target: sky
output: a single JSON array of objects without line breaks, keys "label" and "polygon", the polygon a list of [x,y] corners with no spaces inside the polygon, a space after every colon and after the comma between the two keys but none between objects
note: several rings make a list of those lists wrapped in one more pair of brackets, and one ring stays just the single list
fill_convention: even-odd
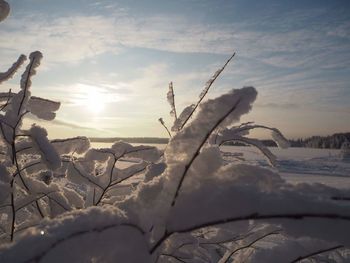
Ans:
[{"label": "sky", "polygon": [[[209,91],[208,98],[216,97],[234,88],[253,86],[258,90],[258,97],[251,112],[240,121],[250,121],[278,128],[289,138],[296,138],[350,131],[350,0],[266,0],[262,1],[242,0],[154,0],[150,1],[132,0],[59,0],[7,0],[11,7],[10,16],[0,23],[0,72],[6,71],[20,55],[39,50],[45,55],[37,75],[33,78],[32,95],[60,101],[61,107],[54,121],[44,123],[32,118],[26,120],[26,125],[35,122],[47,127],[50,138],[58,138],[82,135],[93,137],[167,137],[167,133],[157,120],[162,116],[168,126],[172,125],[166,94],[170,80],[174,83],[175,97],[178,113],[187,105],[196,102],[205,83],[213,74],[236,51],[236,56]],[[20,74],[1,86],[1,93],[11,88],[18,91]],[[269,135],[259,131],[255,136],[265,138]]]}]

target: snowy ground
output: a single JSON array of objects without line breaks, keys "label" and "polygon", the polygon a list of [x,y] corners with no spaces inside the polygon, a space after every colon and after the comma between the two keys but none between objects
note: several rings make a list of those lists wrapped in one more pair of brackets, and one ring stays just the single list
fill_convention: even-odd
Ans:
[{"label": "snowy ground", "polygon": [[[340,157],[340,150],[328,149],[296,148],[281,149],[279,148],[273,147],[269,149],[277,156],[277,166],[276,168],[283,177],[288,181],[292,183],[321,183],[338,188],[350,188],[350,162],[342,161]],[[232,153],[241,153],[243,158],[249,163],[253,165],[258,165],[266,167],[269,167],[269,163],[257,149],[253,147],[242,147],[224,146],[221,151]],[[93,143],[93,147],[107,147],[111,144],[103,143]],[[154,145],[161,149],[165,149],[165,145]]]},{"label": "snowy ground", "polygon": [[[340,150],[301,148],[294,148],[282,149],[273,147],[269,149],[277,156],[277,168],[280,174],[288,181],[292,183],[322,183],[333,187],[342,188],[350,188],[350,163],[342,161],[340,157]],[[224,147],[222,151],[235,151],[243,153],[243,155],[247,162],[256,165],[268,167],[269,165],[266,159],[254,147]]]},{"label": "snowy ground", "polygon": [[[318,149],[302,148],[291,148],[287,149],[271,148],[271,151],[278,157],[278,166],[277,167],[281,175],[287,180],[294,183],[306,182],[309,183],[323,183],[327,185],[339,188],[350,188],[350,164],[341,160],[339,150]],[[264,165],[268,165],[261,157],[250,159],[250,161]]]}]

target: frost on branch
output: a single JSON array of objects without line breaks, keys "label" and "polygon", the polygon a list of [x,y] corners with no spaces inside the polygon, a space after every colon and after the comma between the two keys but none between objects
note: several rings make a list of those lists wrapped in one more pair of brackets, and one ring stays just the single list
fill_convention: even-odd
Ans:
[{"label": "frost on branch", "polygon": [[120,141],[114,143],[111,147],[111,149],[115,156],[120,157],[124,156],[128,158],[132,158],[139,159],[150,162],[154,162],[157,161],[160,157],[161,153],[159,149],[155,147],[151,146],[146,146],[142,145],[136,146],[131,145],[131,144]]},{"label": "frost on branch", "polygon": [[60,139],[52,140],[51,143],[57,152],[57,153],[61,155],[74,153],[81,154],[85,153],[90,147],[90,142],[88,138],[86,137],[81,136],[77,137],[64,139]]},{"label": "frost on branch", "polygon": [[21,86],[21,90],[17,93],[13,95],[10,101],[10,105],[4,109],[6,111],[4,115],[0,115],[0,120],[1,130],[2,136],[8,147],[8,153],[14,161],[14,147],[16,134],[19,130],[22,124],[22,120],[25,114],[28,113],[27,104],[31,94],[30,91],[31,81],[31,77],[36,74],[36,70],[39,65],[42,58],[42,54],[38,51],[29,54],[30,61],[26,68],[25,72],[22,74],[20,88]]},{"label": "frost on branch", "polygon": [[39,98],[39,97],[32,96],[29,101],[28,104],[28,110],[34,115],[41,119],[48,120],[52,120],[56,117],[56,113],[55,112],[59,109],[60,105],[60,103],[51,100]]},{"label": "frost on branch", "polygon": [[4,121],[8,124],[13,126],[18,125],[18,123],[22,117],[21,115],[26,111],[26,105],[30,97],[30,91],[29,91],[31,84],[31,77],[36,74],[36,69],[40,64],[42,58],[42,54],[38,51],[37,51],[30,54],[30,61],[25,71],[22,75],[21,80],[21,90],[16,94],[14,94],[11,100],[11,105],[7,111],[5,115]]},{"label": "frost on branch", "polygon": [[215,81],[224,70],[228,64],[233,58],[235,55],[235,53],[232,54],[232,55],[227,61],[222,68],[218,69],[214,74],[207,82],[204,87],[200,95],[199,96],[199,102],[203,99],[208,92],[210,88]]},{"label": "frost on branch", "polygon": [[[48,120],[52,120],[56,117],[56,113],[55,112],[59,109],[60,105],[60,103],[55,101],[50,100],[41,98],[39,97],[31,96],[28,102],[27,109],[31,113],[37,117],[41,119]],[[9,105],[8,104],[13,97],[18,94],[10,92],[4,93],[0,93],[0,102],[5,103],[2,107],[5,112],[7,108]]]},{"label": "frost on branch", "polygon": [[172,131],[176,132],[180,130],[184,125],[185,123],[189,118],[193,112],[195,108],[195,104],[191,104],[191,105],[186,107],[181,113],[179,117],[175,120],[174,124],[171,129]]},{"label": "frost on branch", "polygon": [[165,152],[165,156],[168,162],[179,161],[189,159],[196,153],[205,141],[207,141],[212,132],[218,128],[227,126],[240,120],[241,115],[248,113],[251,109],[251,105],[256,98],[257,94],[256,90],[252,87],[246,87],[241,89],[233,90],[226,94],[214,99],[209,100],[200,106],[200,110],[195,118],[188,127],[177,133],[169,143],[169,146]]},{"label": "frost on branch", "polygon": [[[13,77],[13,76],[20,67],[24,62],[26,60],[26,56],[25,55],[21,55],[15,63],[5,72],[0,72],[0,84],[5,81]],[[1,0],[0,1],[0,9],[1,7]]]},{"label": "frost on branch", "polygon": [[[195,111],[198,107],[208,92],[210,88],[215,81],[224,70],[229,63],[233,58],[235,56],[235,52],[227,61],[224,65],[223,67],[216,71],[212,77],[208,80],[199,96],[199,99],[196,104],[193,104],[186,107],[181,113],[179,118],[175,120],[174,124],[171,130],[175,132],[176,132],[182,129],[193,115]],[[172,96],[174,94],[172,86],[172,82],[170,87],[169,88],[169,92],[167,96],[169,101],[169,96],[171,96],[171,92],[172,92]],[[174,98],[174,96],[171,97]]]},{"label": "frost on branch", "polygon": [[289,141],[288,141],[278,129],[274,128],[273,130],[272,128],[272,134],[271,132],[273,140],[276,142],[279,147],[284,148],[284,149],[289,147],[290,145]]},{"label": "frost on branch", "polygon": [[34,51],[36,52],[32,52],[29,56],[30,62],[26,68],[26,69],[22,76],[21,81],[21,89],[24,90],[30,88],[31,84],[31,77],[36,74],[36,70],[40,65],[41,61],[43,57],[42,53],[39,51]]},{"label": "frost on branch", "polygon": [[[250,86],[242,89],[234,90],[215,99],[209,100],[201,105],[198,113],[195,118],[190,124],[180,131],[171,139],[165,152],[165,160],[167,167],[162,176],[141,186],[137,196],[130,198],[125,204],[125,210],[135,206],[141,217],[141,222],[147,222],[164,220],[170,205],[179,193],[182,183],[186,177],[191,178],[191,175],[186,173],[196,172],[191,168],[193,162],[199,154],[203,146],[214,130],[223,125],[229,125],[239,120],[242,115],[250,111],[251,105],[255,99],[257,94],[256,90]],[[222,157],[214,154],[208,155],[215,158],[206,160],[206,165],[211,163],[212,167],[216,167],[215,163],[217,159]],[[161,199],[163,202],[156,202]]]},{"label": "frost on branch", "polygon": [[30,136],[33,140],[33,144],[38,151],[40,152],[41,156],[41,157],[44,162],[50,169],[54,170],[60,167],[61,165],[61,161],[60,157],[53,146],[51,144],[47,137],[47,132],[45,129],[35,125],[33,125],[29,131]]},{"label": "frost on branch", "polygon": [[8,14],[9,16],[10,8],[9,4],[5,1],[4,0],[0,0],[0,22],[7,18]]},{"label": "frost on branch", "polygon": [[244,123],[238,126],[234,126],[230,128],[219,129],[217,133],[211,136],[210,141],[211,144],[216,144],[221,145],[227,142],[232,141],[243,143],[247,145],[251,145],[259,149],[261,153],[265,155],[265,156],[273,167],[276,163],[276,158],[274,155],[263,143],[256,139],[244,137],[244,136],[249,134],[251,130],[259,128],[270,130],[273,139],[279,147],[284,148],[289,148],[289,142],[278,129],[265,126],[261,125],[256,125],[251,122],[247,122],[249,123]]},{"label": "frost on branch", "polygon": [[175,102],[175,97],[173,88],[173,84],[171,81],[169,84],[169,90],[167,94],[167,100],[170,105],[171,109],[170,114],[173,118],[174,116],[175,121],[177,120],[177,116]]}]

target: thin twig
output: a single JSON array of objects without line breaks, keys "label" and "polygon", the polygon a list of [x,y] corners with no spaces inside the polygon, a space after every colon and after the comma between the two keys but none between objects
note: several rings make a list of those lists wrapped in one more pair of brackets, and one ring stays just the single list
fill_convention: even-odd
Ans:
[{"label": "thin twig", "polygon": [[280,234],[279,231],[275,231],[277,230],[270,232],[263,235],[257,238],[246,245],[243,246],[235,249],[232,251],[230,251],[230,253],[227,257],[225,261],[222,263],[227,263],[230,258],[237,252],[244,249],[251,248],[254,244],[263,239],[269,236],[274,235]]},{"label": "thin twig", "polygon": [[79,174],[79,175],[88,181],[102,190],[103,190],[103,187],[96,183],[86,176],[76,167],[75,162],[71,162],[73,166],[73,167]]},{"label": "thin twig", "polygon": [[224,224],[242,221],[253,220],[263,220],[280,219],[301,220],[307,218],[329,219],[334,220],[343,220],[350,221],[350,216],[338,214],[328,213],[306,213],[284,214],[280,214],[268,215],[270,214],[265,215],[256,213],[253,213],[248,215],[235,217],[230,217],[222,219],[210,221],[181,229],[170,231],[165,231],[164,235],[154,244],[150,250],[150,253],[153,254],[159,246],[161,246],[163,242],[170,238],[174,233],[187,233],[208,227],[216,226]]},{"label": "thin twig", "polygon": [[170,138],[172,137],[172,136],[168,128],[165,124],[165,123],[162,118],[160,118],[158,119],[161,124],[166,130]]},{"label": "thin twig", "polygon": [[336,246],[324,249],[319,250],[315,252],[313,252],[304,256],[300,256],[296,259],[290,262],[291,263],[295,263],[301,261],[301,260],[309,258],[314,256],[317,255],[328,252],[341,248],[345,247],[341,245],[337,245],[339,246]]},{"label": "thin twig", "polygon": [[[116,164],[118,160],[119,159],[114,156],[114,158],[110,173],[108,185],[104,188],[103,187],[102,192],[98,200],[93,204],[97,206],[100,203],[104,196],[107,190],[110,186],[112,182],[114,169]],[[124,155],[123,153],[122,157]]]},{"label": "thin twig", "polygon": [[48,195],[49,196],[47,196],[49,200],[53,201],[61,207],[66,211],[70,210],[68,209],[58,201],[52,197]]},{"label": "thin twig", "polygon": [[179,262],[185,263],[187,262],[183,260],[178,257],[175,256],[171,254],[167,254],[163,253],[164,254],[160,254],[159,257],[164,256],[165,257],[169,257],[174,259],[178,261]]},{"label": "thin twig", "polygon": [[24,204],[20,206],[16,207],[15,211],[17,212],[21,209],[29,205],[34,202],[36,202],[41,199],[45,197],[48,197],[49,195],[50,194],[56,191],[51,191],[48,193],[42,193],[41,196],[39,196],[32,200],[27,203]]},{"label": "thin twig", "polygon": [[220,70],[218,74],[209,82],[205,92],[200,98],[194,107],[191,112],[184,121],[181,126],[179,130],[181,130],[192,116],[199,105],[205,96],[208,92],[210,88],[212,85],[221,74],[226,67],[233,58],[234,57],[236,53],[234,52],[230,58],[227,61],[224,65]]},{"label": "thin twig", "polygon": [[123,182],[140,173],[144,171],[146,171],[144,170],[148,167],[147,166],[143,168],[136,171],[132,174],[122,179],[116,180],[112,182],[109,186],[110,187],[114,186]]}]

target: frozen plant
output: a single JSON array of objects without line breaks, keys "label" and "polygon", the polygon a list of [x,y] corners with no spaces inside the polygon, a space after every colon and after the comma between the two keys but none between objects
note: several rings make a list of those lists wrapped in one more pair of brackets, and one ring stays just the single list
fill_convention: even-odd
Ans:
[{"label": "frozen plant", "polygon": [[[249,140],[243,136],[253,128],[266,128],[272,131],[272,136],[284,147],[287,141],[277,129],[248,123],[237,125],[242,115],[250,111],[257,96],[257,90],[251,86],[232,90],[214,99],[204,100],[205,95],[225,66],[215,73],[206,85],[197,103],[186,108],[185,112],[175,117],[175,104],[173,87],[168,95],[175,121],[174,132],[164,153],[153,147],[145,146],[135,146],[122,142],[115,142],[110,148],[98,149],[91,148],[87,138],[81,137],[48,141],[46,129],[36,125],[25,131],[21,126],[23,118],[30,114],[46,120],[53,120],[60,103],[33,97],[30,92],[31,79],[40,63],[42,55],[39,51],[30,54],[30,61],[21,79],[21,88],[16,94],[11,91],[1,94],[2,102],[0,120],[1,133],[0,192],[0,262],[112,262],[145,263],[180,262],[193,263],[216,262],[220,263],[245,262],[297,262],[305,260],[322,262],[348,262],[350,241],[349,233],[350,219],[349,189],[336,189],[320,184],[289,184],[276,173],[268,169],[243,163],[224,162],[219,146],[227,140],[244,141],[258,147],[273,161],[272,157],[254,140]],[[6,81],[24,61],[23,55],[8,71],[0,75]],[[119,165],[127,161],[127,166]]]},{"label": "frozen plant", "polygon": [[[59,102],[32,96],[30,90],[33,76],[34,76],[42,58],[42,54],[37,51],[30,54],[30,60],[25,71],[22,75],[20,89],[17,93],[10,90],[0,95],[0,120],[1,152],[0,167],[1,171],[0,184],[0,210],[1,214],[0,229],[0,238],[1,242],[13,241],[18,234],[31,226],[36,225],[44,218],[53,218],[64,212],[74,209],[111,203],[120,199],[120,192],[126,193],[130,191],[127,186],[118,187],[126,180],[142,172],[153,162],[159,159],[161,153],[156,147],[133,146],[122,142],[116,142],[110,149],[90,149],[90,141],[85,137],[79,137],[48,141],[46,129],[34,124],[27,130],[22,128],[22,121],[28,114],[47,121],[53,120],[60,106]],[[10,79],[25,61],[27,56],[21,55],[17,61],[5,73],[0,73],[0,83]],[[122,158],[135,160],[137,162],[123,169],[115,167]]]},{"label": "frozen plant", "polygon": [[[272,128],[261,125],[257,125],[252,122],[243,123],[238,126],[228,125],[218,125],[211,131],[205,141],[212,145],[218,145],[220,146],[227,142],[233,141],[242,143],[256,147],[268,160],[273,167],[276,163],[276,158],[269,149],[265,145],[257,139],[244,137],[249,134],[251,130],[260,128],[263,129],[270,130],[272,138],[280,148],[289,148],[289,142],[277,128]],[[174,123],[171,129],[174,133],[180,132],[195,114],[202,101],[209,91],[215,81],[220,75],[235,56],[235,52],[220,69],[216,71],[212,77],[208,80],[199,96],[199,100],[194,104],[185,107],[178,118],[176,112],[174,87],[172,82],[170,82],[167,98],[171,108],[170,115],[174,117]],[[159,118],[160,123],[166,130],[170,137],[173,137],[162,118]],[[235,154],[230,154],[230,156],[242,160],[241,155]]]},{"label": "frozen plant", "polygon": [[[44,217],[53,217],[59,207],[65,211],[69,210],[76,205],[67,201],[64,189],[57,184],[51,182],[52,172],[61,166],[61,159],[54,147],[48,140],[46,129],[34,124],[29,130],[22,129],[22,122],[25,117],[30,114],[45,120],[51,120],[55,118],[55,111],[59,109],[60,103],[32,96],[30,90],[33,76],[34,76],[42,58],[42,54],[37,51],[30,54],[28,64],[21,78],[20,89],[16,94],[10,90],[6,93],[1,94],[1,106],[0,123],[2,156],[0,165],[2,174],[0,178],[1,192],[0,206],[1,216],[1,240],[13,240],[16,234],[27,227],[36,224]],[[15,73],[26,60],[26,56],[21,55],[9,70],[0,74],[0,83],[12,77]]]},{"label": "frozen plant", "polygon": [[[348,259],[349,235],[343,230],[350,227],[350,205],[341,201],[350,195],[349,190],[338,190],[318,184],[312,185],[290,185],[277,174],[269,170],[254,166],[224,162],[220,150],[220,143],[233,136],[241,136],[248,130],[261,127],[250,123],[237,126],[232,125],[251,109],[258,93],[252,86],[241,89],[233,90],[217,98],[200,103],[198,111],[184,127],[173,135],[163,155],[154,147],[134,146],[120,141],[105,149],[89,149],[88,141],[81,137],[69,139],[49,141],[38,139],[47,135],[41,127],[33,126],[28,133],[34,144],[25,141],[18,144],[23,155],[39,151],[37,161],[26,165],[26,178],[41,178],[30,181],[32,186],[45,190],[54,183],[57,176],[64,177],[67,183],[39,196],[19,203],[19,208],[25,207],[25,214],[37,213],[33,201],[39,200],[44,212],[51,203],[51,193],[62,193],[60,201],[67,205],[67,212],[56,205],[49,216],[26,226],[16,237],[15,242],[0,246],[0,262],[85,262],[89,261],[114,262],[118,259],[122,262],[263,262],[281,262],[294,262],[312,257],[321,260],[343,262]],[[122,169],[116,165],[124,160],[133,161],[127,168]],[[21,190],[21,195],[27,195],[20,180],[16,178],[16,187]],[[14,178],[3,164],[2,169],[7,178]],[[8,208],[9,197],[3,195],[4,209]],[[37,169],[29,170],[39,164],[46,169],[39,173]],[[275,137],[282,137],[278,130],[271,129]],[[128,184],[123,184],[136,175],[141,176]],[[62,161],[59,167],[54,150]],[[263,241],[273,245],[267,247],[261,245]],[[2,189],[9,185],[3,180]],[[48,152],[49,144],[54,148]]]}]

